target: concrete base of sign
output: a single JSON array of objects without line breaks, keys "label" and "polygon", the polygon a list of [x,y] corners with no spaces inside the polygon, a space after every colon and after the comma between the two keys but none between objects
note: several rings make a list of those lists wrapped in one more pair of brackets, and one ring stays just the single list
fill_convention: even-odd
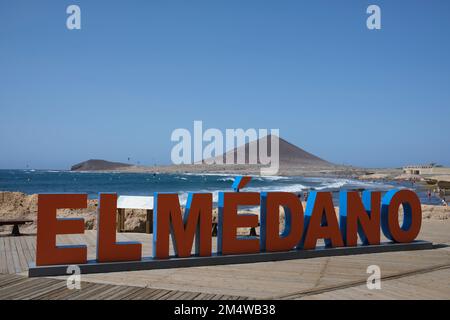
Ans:
[{"label": "concrete base of sign", "polygon": [[[285,252],[264,252],[253,254],[229,255],[213,255],[209,257],[204,257],[194,256],[186,258],[179,258],[173,257],[169,259],[163,259],[144,258],[139,261],[118,262],[98,263],[94,260],[89,260],[87,264],[78,265],[82,274],[101,273],[160,269],[206,266],[236,264],[276,261],[325,257],[376,253],[400,251],[425,250],[433,248],[433,243],[425,241],[415,241],[411,243],[394,243],[388,242],[372,246],[343,247],[339,248],[329,248],[319,247],[314,250],[296,250]],[[28,277],[58,276],[67,275],[68,265],[36,266],[30,263]]]}]

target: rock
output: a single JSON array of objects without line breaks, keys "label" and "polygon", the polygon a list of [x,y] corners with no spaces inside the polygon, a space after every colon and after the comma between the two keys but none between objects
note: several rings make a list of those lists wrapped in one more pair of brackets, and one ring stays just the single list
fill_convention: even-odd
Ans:
[{"label": "rock", "polygon": [[91,160],[86,161],[76,164],[71,167],[71,171],[105,171],[112,170],[110,171],[122,169],[127,167],[131,167],[133,165],[123,163],[106,161],[106,160],[91,159]]}]

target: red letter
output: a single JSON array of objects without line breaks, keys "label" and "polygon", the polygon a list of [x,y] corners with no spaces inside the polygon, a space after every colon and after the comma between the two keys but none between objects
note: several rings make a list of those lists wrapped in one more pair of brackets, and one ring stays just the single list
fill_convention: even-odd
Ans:
[{"label": "red letter", "polygon": [[49,265],[78,264],[85,264],[87,261],[87,249],[85,245],[73,246],[56,246],[56,234],[84,234],[84,219],[62,218],[57,218],[57,209],[76,209],[87,208],[87,194],[38,194],[37,238],[36,247],[36,266]]},{"label": "red letter", "polygon": [[184,216],[183,219],[177,194],[165,194],[155,193],[154,233],[153,254],[156,258],[169,258],[169,234],[172,230],[172,238],[174,245],[175,254],[179,257],[189,257],[191,254],[194,237],[196,238],[195,246],[196,254],[203,256],[211,256],[212,247],[212,195],[209,193],[203,193],[189,194]]},{"label": "red letter", "polygon": [[260,202],[260,197],[259,193],[253,192],[234,193],[220,192],[219,195],[218,239],[218,253],[223,255],[234,254],[255,253],[259,252],[259,241],[257,238],[249,237],[237,237],[237,229],[241,227],[252,227],[256,228],[258,225],[258,216],[253,214],[237,214],[238,206],[258,206]]},{"label": "red letter", "polygon": [[[382,208],[381,219],[383,232],[387,238],[395,242],[404,243],[412,242],[416,238],[420,231],[422,219],[422,214],[420,201],[417,195],[412,190],[391,190],[385,194],[382,200]],[[399,215],[398,213],[400,205],[403,205],[404,216],[402,226],[399,225]]]},{"label": "red letter", "polygon": [[137,242],[116,242],[116,221],[117,199],[117,194],[100,194],[98,214],[97,251],[97,261],[102,262],[131,261],[141,260],[142,248],[141,244]]},{"label": "red letter", "polygon": [[305,215],[305,220],[306,236],[303,245],[303,249],[315,249],[317,240],[323,238],[327,247],[340,247],[344,246],[332,200],[332,196],[330,192],[319,192],[313,191],[308,198]]},{"label": "red letter", "polygon": [[[296,194],[284,192],[270,192],[268,193],[261,193],[261,223],[260,232],[261,250],[265,250],[270,252],[279,251],[287,251],[292,249],[298,244],[302,237],[304,224],[303,208],[301,203]],[[283,205],[285,219],[284,224],[285,225],[283,233],[280,236],[279,223],[280,225],[279,209]]]},{"label": "red letter", "polygon": [[380,244],[380,215],[381,193],[366,191],[363,194],[363,202],[357,192],[352,192],[342,191],[340,194],[340,208],[339,212],[340,216],[340,228],[347,246],[357,246],[358,232],[364,245],[376,245]]}]

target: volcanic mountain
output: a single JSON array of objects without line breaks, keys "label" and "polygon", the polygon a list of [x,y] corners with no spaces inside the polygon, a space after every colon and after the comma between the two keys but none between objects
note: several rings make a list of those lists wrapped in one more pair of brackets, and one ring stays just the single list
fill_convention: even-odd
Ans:
[{"label": "volcanic mountain", "polygon": [[[291,143],[279,137],[279,160],[280,166],[297,167],[331,167],[335,165],[298,147]],[[265,141],[267,144],[267,154],[271,156],[271,136],[269,135],[266,139],[264,138],[247,143],[228,152],[214,159],[222,159],[223,163],[225,163],[225,159],[234,159],[234,163],[237,163],[237,156],[240,152],[245,154],[245,164],[249,164],[249,150],[255,150],[257,155],[257,164],[261,164],[259,156],[259,149]]]}]

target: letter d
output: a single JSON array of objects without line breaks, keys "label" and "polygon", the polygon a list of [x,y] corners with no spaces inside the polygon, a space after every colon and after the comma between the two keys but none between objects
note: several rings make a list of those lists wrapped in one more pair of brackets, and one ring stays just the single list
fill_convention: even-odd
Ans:
[{"label": "letter d", "polygon": [[[261,238],[260,245],[261,251],[288,251],[293,249],[301,240],[304,226],[304,217],[302,204],[296,195],[292,193],[282,192],[263,192],[261,195],[261,225],[260,232]],[[279,207],[283,206],[285,219],[283,232],[280,234],[280,224]]]}]

